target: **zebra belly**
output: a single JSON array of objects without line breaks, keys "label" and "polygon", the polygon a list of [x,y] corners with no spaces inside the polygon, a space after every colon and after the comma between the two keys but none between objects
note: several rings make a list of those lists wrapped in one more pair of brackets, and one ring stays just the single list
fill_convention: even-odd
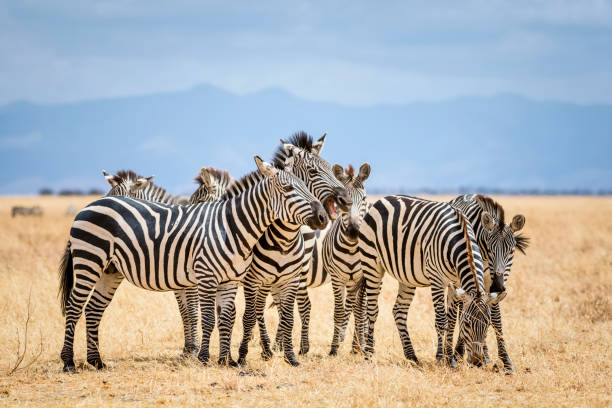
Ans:
[{"label": "zebra belly", "polygon": [[195,286],[197,282],[193,271],[189,272],[179,268],[175,271],[169,271],[168,268],[152,270],[142,267],[135,273],[131,270],[126,270],[119,260],[114,259],[113,263],[118,272],[122,274],[128,281],[136,286],[147,290],[158,291],[168,291],[182,289],[189,287]]}]

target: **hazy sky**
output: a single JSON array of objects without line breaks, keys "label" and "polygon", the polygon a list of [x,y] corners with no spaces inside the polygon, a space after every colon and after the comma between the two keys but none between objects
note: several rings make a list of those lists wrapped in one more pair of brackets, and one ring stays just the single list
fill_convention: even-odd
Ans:
[{"label": "hazy sky", "polygon": [[0,0],[0,104],[20,99],[48,102],[69,101],[150,93],[188,88],[206,82],[240,94],[268,87],[280,87],[303,98],[357,105],[445,99],[458,96],[515,93],[532,98],[587,103],[612,102],[612,1],[440,1],[406,2],[310,1],[246,2],[160,1]]}]

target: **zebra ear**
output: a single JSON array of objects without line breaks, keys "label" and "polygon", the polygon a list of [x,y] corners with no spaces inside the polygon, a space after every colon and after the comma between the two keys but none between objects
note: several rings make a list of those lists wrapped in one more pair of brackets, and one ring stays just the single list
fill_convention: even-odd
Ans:
[{"label": "zebra ear", "polygon": [[202,166],[199,177],[202,182],[202,184],[209,190],[212,186],[211,176],[207,168]]},{"label": "zebra ear", "polygon": [[519,231],[524,227],[525,222],[525,218],[522,214],[518,214],[514,216],[510,225],[510,228],[513,233]]},{"label": "zebra ear", "polygon": [[370,174],[370,170],[371,170],[369,163],[365,163],[360,167],[359,172],[357,177],[362,183],[366,180],[367,180]]},{"label": "zebra ear", "polygon": [[259,170],[263,176],[267,177],[271,177],[275,176],[278,172],[279,171],[275,167],[268,163],[262,160],[259,156],[255,155],[254,158],[256,164]]},{"label": "zebra ear", "polygon": [[154,177],[155,176],[149,176],[151,177],[144,178],[140,178],[135,181],[131,190],[133,191],[142,189],[146,187],[151,181]]},{"label": "zebra ear", "polygon": [[319,156],[322,150],[327,133],[325,132],[321,138],[312,144],[312,153]]},{"label": "zebra ear", "polygon": [[116,176],[117,175],[112,175],[108,173],[104,170],[102,170],[102,172],[106,180],[110,185],[112,187],[114,187],[120,183],[121,181],[120,177]]},{"label": "zebra ear", "polygon": [[337,179],[342,182],[346,181],[345,180],[344,170],[342,166],[338,164],[334,164],[332,170],[333,168],[333,173],[336,178]]},{"label": "zebra ear", "polygon": [[495,228],[496,224],[494,219],[492,215],[489,213],[485,211],[483,211],[481,217],[481,221],[483,225],[483,226],[488,232],[492,232]]}]

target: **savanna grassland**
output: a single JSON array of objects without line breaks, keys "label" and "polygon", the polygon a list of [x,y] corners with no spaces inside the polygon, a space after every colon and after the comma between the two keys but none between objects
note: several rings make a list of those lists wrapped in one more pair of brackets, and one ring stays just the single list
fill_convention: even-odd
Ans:
[{"label": "savanna grassland", "polygon": [[[527,217],[524,233],[532,239],[526,257],[518,253],[509,283],[509,294],[502,304],[507,345],[517,372],[509,377],[499,372],[493,362],[485,368],[473,368],[463,364],[454,371],[436,363],[434,321],[429,289],[419,289],[409,315],[409,331],[423,367],[415,368],[405,362],[391,311],[398,283],[386,278],[381,296],[381,309],[376,328],[376,359],[371,363],[351,354],[348,338],[335,359],[327,356],[332,333],[332,298],[330,285],[312,291],[311,350],[298,369],[287,366],[279,355],[267,363],[261,359],[257,333],[251,344],[248,368],[202,367],[196,362],[178,359],[184,339],[173,293],[149,293],[124,282],[107,310],[100,328],[101,354],[110,369],[98,372],[86,364],[84,319],[79,322],[75,343],[76,374],[63,374],[59,354],[63,339],[64,324],[57,297],[57,268],[73,216],[64,215],[70,203],[82,207],[93,197],[0,198],[0,405],[148,406],[156,404],[191,406],[197,405],[246,406],[439,406],[449,404],[474,407],[535,406],[610,406],[612,353],[612,198],[550,197],[497,197],[510,217],[519,211]],[[40,218],[10,218],[10,207],[14,205],[41,205],[46,213]],[[238,314],[231,349],[235,357],[242,330],[241,317],[244,303],[241,291],[238,297]],[[24,349],[28,296],[31,292],[26,355],[18,369],[9,375],[19,353]],[[268,308],[265,315],[272,333],[277,322],[277,310]],[[493,332],[487,338],[493,358],[497,355]],[[217,338],[213,335],[212,360],[216,362]],[[298,329],[294,328],[294,344],[298,344]]]}]

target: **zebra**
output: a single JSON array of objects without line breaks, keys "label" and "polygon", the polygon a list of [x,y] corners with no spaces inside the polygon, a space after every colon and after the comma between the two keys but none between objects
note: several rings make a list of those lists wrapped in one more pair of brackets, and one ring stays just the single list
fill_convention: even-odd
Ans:
[{"label": "zebra", "polygon": [[473,364],[479,365],[483,358],[482,346],[490,320],[490,305],[498,301],[496,293],[486,294],[484,287],[484,272],[481,254],[472,228],[461,212],[449,204],[401,195],[385,196],[374,203],[364,218],[359,235],[359,245],[362,271],[365,281],[368,321],[365,353],[368,359],[374,352],[374,327],[378,313],[378,300],[384,272],[389,272],[399,283],[398,293],[393,312],[406,358],[420,364],[413,349],[407,328],[407,315],[416,287],[431,286],[432,297],[435,313],[435,324],[438,342],[437,358],[443,359],[452,366],[457,365],[451,354],[452,332],[447,331],[447,318],[445,306],[445,288],[450,281],[456,285],[456,295],[464,304],[460,319],[460,338],[464,339]]},{"label": "zebra", "polygon": [[[300,349],[299,354],[306,354],[309,350],[309,340],[308,336],[311,304],[308,294],[308,288],[314,288],[323,285],[331,280],[334,294],[334,332],[330,355],[336,355],[339,344],[343,339],[350,315],[355,303],[357,292],[360,287],[361,280],[360,263],[357,242],[360,224],[368,208],[367,198],[364,183],[369,177],[371,169],[369,163],[363,163],[356,176],[353,166],[349,164],[346,170],[336,163],[333,167],[335,177],[342,182],[352,200],[350,212],[342,213],[340,217],[331,223],[329,227],[321,231],[313,231],[305,227],[301,227],[304,234],[309,233],[317,235],[307,271],[303,273],[296,297],[302,325]],[[356,330],[353,340],[353,352],[359,352],[364,341],[358,341]],[[275,344],[278,349],[282,348],[281,340],[282,336],[279,324]],[[272,290],[275,305],[279,303],[277,286],[274,286]],[[348,288],[348,293],[345,306],[345,292]],[[360,315],[357,321],[362,321]]]},{"label": "zebra", "polygon": [[[509,225],[505,223],[505,215],[503,207],[498,203],[489,197],[481,195],[462,195],[449,202],[452,206],[462,211],[472,226],[485,264],[485,287],[490,292],[506,293],[506,284],[514,259],[515,249],[524,254],[529,242],[528,238],[516,233],[524,228],[525,216],[521,214],[514,215]],[[507,352],[503,334],[499,301],[491,306],[492,325],[495,331],[498,348],[498,356],[502,360],[505,372],[513,372],[514,368]],[[448,310],[449,332],[453,332],[458,309],[462,306],[453,295],[453,291],[449,291],[449,295],[447,300]],[[463,352],[463,341],[457,344],[455,356],[461,356]],[[488,364],[489,359],[487,347],[485,343],[483,348],[485,360]]]},{"label": "zebra", "polygon": [[39,216],[39,217],[43,215],[43,211],[41,207],[39,206],[28,207],[20,206],[13,206],[11,210],[11,217],[16,217],[17,215],[26,216]]},{"label": "zebra", "polygon": [[[251,261],[253,247],[269,225],[278,219],[318,229],[324,228],[328,221],[326,212],[321,204],[298,178],[291,173],[291,161],[287,159],[286,170],[281,170],[255,156],[255,160],[258,170],[246,175],[231,186],[218,201],[185,206],[175,206],[118,196],[104,197],[93,202],[78,213],[72,226],[67,247],[60,264],[60,306],[66,318],[64,344],[60,355],[64,363],[64,371],[75,371],[73,344],[75,327],[89,294],[94,288],[104,295],[90,301],[85,308],[87,332],[87,362],[98,369],[104,368],[98,349],[98,327],[103,312],[124,277],[136,286],[153,291],[163,291],[181,289],[197,285],[201,311],[202,339],[198,360],[204,364],[209,362],[209,342],[215,319],[214,301],[218,282],[241,279]],[[106,273],[110,264],[114,266],[112,273]]]},{"label": "zebra", "polygon": [[[189,203],[194,204],[218,200],[235,180],[230,176],[229,172],[211,167],[203,167],[195,180],[199,185],[197,189],[189,198]],[[234,301],[238,288],[238,282],[232,281],[220,283],[218,288],[216,301],[217,309],[218,324],[225,323],[219,326],[219,332],[227,333],[227,337],[231,337],[236,311]],[[197,294],[197,287],[186,289],[188,311],[190,328],[196,345],[197,343],[197,321],[199,309]],[[228,354],[228,361],[232,361],[228,343],[220,342],[220,346],[221,354]],[[221,314],[229,315],[224,319],[220,318]]]},{"label": "zebra", "polygon": [[[154,176],[146,177],[141,176],[131,170],[121,170],[112,175],[103,170],[103,175],[111,188],[106,196],[121,196],[167,204],[179,205],[181,198],[168,194],[166,190],[152,182]],[[177,302],[180,315],[183,323],[184,339],[183,356],[195,356],[198,350],[197,320],[198,316],[197,301],[197,288],[178,289],[173,291]],[[218,198],[211,180],[212,176],[208,169],[203,168],[198,176],[202,184],[196,193],[208,201]],[[97,302],[104,295],[95,289],[91,297]],[[113,271],[114,266],[109,264],[109,270]],[[208,185],[203,180],[209,180]]]},{"label": "zebra", "polygon": [[[256,321],[260,330],[260,340],[262,348],[262,356],[266,361],[273,356],[263,314],[267,296],[273,285],[278,288],[278,304],[282,337],[284,360],[292,366],[299,365],[294,353],[292,344],[293,310],[301,275],[308,264],[308,260],[303,249],[306,245],[299,224],[277,221],[265,233],[254,248],[253,260],[243,282],[246,303],[243,318],[243,335],[239,350],[238,364],[245,366],[249,343]],[[352,203],[344,185],[336,179],[328,162],[320,157],[326,134],[316,142],[303,131],[292,136],[287,143],[283,141],[274,158],[274,164],[282,167],[288,156],[294,159],[293,172],[296,176],[304,181],[311,191],[324,205],[331,219],[338,218],[338,207],[343,211],[348,211]]]}]

